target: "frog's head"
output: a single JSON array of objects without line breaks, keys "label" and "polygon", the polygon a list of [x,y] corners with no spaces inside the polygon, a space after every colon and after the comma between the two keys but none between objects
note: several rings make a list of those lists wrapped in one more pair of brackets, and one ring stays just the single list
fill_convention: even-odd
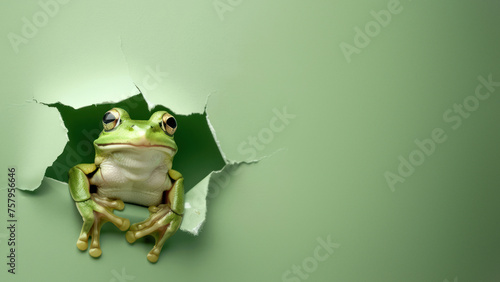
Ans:
[{"label": "frog's head", "polygon": [[105,152],[123,148],[150,148],[165,152],[172,158],[177,151],[177,146],[174,140],[173,136],[177,128],[177,123],[174,117],[166,111],[159,111],[152,114],[149,120],[132,120],[127,112],[120,108],[113,108],[105,113],[102,120],[104,129],[94,143],[97,155],[101,154]]}]

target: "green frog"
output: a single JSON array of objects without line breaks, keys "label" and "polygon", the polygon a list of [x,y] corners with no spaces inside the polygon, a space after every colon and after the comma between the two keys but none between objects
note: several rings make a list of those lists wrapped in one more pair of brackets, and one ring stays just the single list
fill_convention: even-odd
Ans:
[{"label": "green frog", "polygon": [[[102,254],[99,238],[102,225],[109,221],[123,231],[128,230],[125,237],[130,244],[137,239],[148,235],[155,237],[155,244],[152,250],[148,253],[147,258],[151,263],[156,263],[165,241],[177,231],[182,221],[184,210],[184,195],[183,178],[180,173],[172,169],[173,158],[178,149],[173,137],[178,125],[174,117],[166,111],[159,111],[152,114],[149,120],[132,120],[127,112],[120,108],[114,108],[103,114],[103,130],[94,142],[95,154],[95,163],[78,164],[69,170],[69,183],[70,193],[83,220],[83,226],[76,244],[79,250],[86,251],[88,247],[89,236],[92,237],[89,252],[92,257],[98,257]],[[130,226],[130,220],[114,215],[113,210],[123,210],[125,202],[149,207],[149,218]]]}]

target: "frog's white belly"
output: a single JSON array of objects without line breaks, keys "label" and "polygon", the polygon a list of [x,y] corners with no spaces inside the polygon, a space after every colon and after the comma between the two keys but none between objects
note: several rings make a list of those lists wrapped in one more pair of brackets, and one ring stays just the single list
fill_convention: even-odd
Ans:
[{"label": "frog's white belly", "polygon": [[125,202],[148,206],[157,205],[161,203],[163,192],[171,188],[171,180],[167,175],[168,171],[171,167],[171,162],[165,162],[166,154],[157,150],[138,149],[134,150],[124,150],[111,153],[100,165],[98,170],[90,180],[90,183],[97,186],[97,193],[101,196],[112,198],[120,199]]}]

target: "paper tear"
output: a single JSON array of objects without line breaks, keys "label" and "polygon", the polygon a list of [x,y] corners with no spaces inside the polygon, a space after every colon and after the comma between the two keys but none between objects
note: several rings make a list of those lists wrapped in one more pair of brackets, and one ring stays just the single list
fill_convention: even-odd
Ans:
[{"label": "paper tear", "polygon": [[[174,161],[174,169],[179,170],[185,177],[185,185],[200,175],[199,171],[193,172],[185,171],[186,167],[193,167],[193,158],[196,158],[196,163],[200,163],[199,155],[207,155],[206,150],[213,150],[209,147],[204,148],[205,152],[192,152],[193,147],[201,147],[199,141],[203,144],[213,142],[216,153],[221,160],[222,164],[214,169],[207,170],[208,166],[217,165],[216,162],[208,162],[201,168],[208,172],[198,181],[186,186],[185,205],[186,210],[181,230],[197,235],[205,221],[207,208],[207,195],[212,177],[216,173],[224,170],[229,163],[223,156],[225,156],[216,137],[216,133],[205,113],[201,114],[194,113],[188,116],[176,115],[180,127],[184,124],[189,127],[196,126],[190,130],[196,134],[205,134],[204,137],[198,136],[183,136],[180,129],[176,134],[176,140],[179,144],[180,150]],[[149,104],[143,95],[138,95],[125,100],[108,104],[95,104],[77,109],[61,104],[44,104],[48,109],[57,108],[60,113],[59,118],[63,123],[63,128],[80,123],[79,128],[69,128],[70,139],[64,151],[47,171],[46,176],[61,181],[67,181],[67,172],[69,168],[79,163],[93,162],[94,151],[85,153],[80,147],[89,147],[100,131],[95,132],[95,123],[100,124],[101,115],[110,108],[114,106],[131,107],[136,110],[128,110],[133,119],[140,119],[149,118],[150,114]],[[198,123],[204,121],[207,129],[203,130]],[[162,110],[156,105],[152,111]],[[138,114],[143,114],[142,118],[137,118]],[[93,129],[95,135],[91,135]],[[215,156],[213,151],[211,155]],[[177,160],[178,156],[182,158]]]},{"label": "paper tear", "polygon": [[211,95],[210,93],[207,97],[205,105],[204,111],[206,118],[207,123],[219,150],[223,158],[227,165],[229,162],[227,158],[226,155],[222,149],[214,127],[209,118],[209,115],[207,110],[208,106],[209,99]]},{"label": "paper tear", "polygon": [[[207,207],[207,196],[210,189],[213,189],[214,177],[242,164],[252,164],[257,162],[274,154],[268,156],[264,156],[258,159],[245,161],[234,161],[228,160],[218,140],[216,131],[207,113],[208,101],[209,95],[207,98],[204,113],[204,118],[207,124],[211,137],[224,164],[222,168],[213,170],[207,174],[190,189],[185,193],[185,212],[183,222],[180,229],[194,235],[198,235],[206,219]],[[62,114],[56,113],[57,109],[70,112],[73,111],[93,111],[98,112],[100,116],[111,105],[101,104],[95,104],[76,109],[60,104],[48,104],[41,102],[31,104],[39,108],[39,110],[45,112],[38,116],[43,116],[50,112],[52,117],[43,123],[54,125],[48,127],[41,127],[42,133],[46,136],[51,136],[48,147],[54,150],[42,150],[47,153],[52,152],[51,158],[48,158],[39,169],[22,169],[27,171],[22,174],[31,179],[37,179],[32,184],[23,187],[28,190],[34,190],[39,186],[44,176],[43,173],[57,155],[62,156],[61,151],[65,143],[72,144],[68,137],[68,133],[72,133],[65,126],[66,122]],[[157,104],[152,109],[147,99],[142,94],[141,96],[147,106],[148,111],[156,110]],[[92,161],[94,153],[92,149],[92,155],[86,160],[78,160],[78,163]],[[60,177],[55,177],[46,172],[46,176],[62,182]],[[64,136],[52,133],[63,128]],[[127,99],[117,102],[111,101],[111,104],[127,103]],[[138,112],[129,112],[134,120]],[[61,170],[66,176],[69,166]],[[85,123],[90,123],[91,117],[85,117]],[[195,113],[183,118],[194,118]],[[174,168],[177,169],[176,164],[176,160],[174,160]],[[100,123],[100,117],[95,119]],[[33,139],[40,144],[39,139]],[[135,99],[134,95],[128,99]],[[47,128],[51,133],[47,134]],[[55,122],[56,118],[60,122]],[[57,124],[62,122],[62,126]],[[192,162],[191,158],[188,162]]]},{"label": "paper tear", "polygon": [[[224,164],[221,168],[209,171],[205,168],[194,167],[198,170],[192,179],[185,177],[185,185],[189,186],[185,196],[185,213],[183,222],[180,229],[195,235],[199,234],[206,217],[207,207],[207,197],[213,178],[233,166],[255,163],[268,156],[253,160],[243,161],[230,161],[222,149],[215,130],[207,112],[208,102],[210,95],[206,96],[204,107],[199,107],[199,99],[177,87],[170,81],[165,82],[160,79],[166,76],[162,69],[157,66],[145,66],[143,71],[133,73],[128,59],[123,49],[123,43],[120,36],[119,50],[121,51],[122,66],[121,70],[126,69],[128,76],[118,75],[113,78],[107,77],[99,78],[87,71],[88,83],[82,84],[82,77],[77,81],[68,81],[64,86],[51,80],[43,81],[35,87],[36,91],[34,98],[43,102],[38,104],[43,112],[52,112],[63,124],[55,129],[54,116],[43,122],[46,126],[38,128],[42,136],[50,136],[49,140],[40,142],[39,138],[31,139],[37,144],[26,151],[28,156],[33,156],[33,147],[49,156],[40,161],[34,170],[32,161],[19,162],[29,164],[30,169],[23,169],[23,176],[32,181],[23,187],[28,190],[33,190],[40,186],[46,168],[52,163],[52,171],[47,170],[45,175],[58,181],[67,181],[67,172],[72,165],[84,162],[93,162],[93,147],[92,154],[84,154],[75,149],[75,145],[89,144],[97,137],[95,133],[91,134],[97,128],[91,126],[83,130],[77,140],[69,140],[65,117],[55,112],[63,107],[70,107],[69,111],[86,110],[97,112],[101,115],[108,109],[104,109],[103,105],[119,105],[124,101],[129,101],[140,94],[150,112],[164,105],[172,108],[177,115],[182,115],[187,118],[192,116],[192,121],[196,120],[196,114],[203,115],[212,139]],[[194,153],[182,151],[187,140],[178,140],[176,132],[176,139],[181,149],[178,155],[183,154],[185,159],[199,157]],[[153,67],[161,81],[154,81],[163,87],[159,89],[146,84],[148,77],[156,77],[151,71]],[[83,122],[91,124],[96,122],[100,123],[101,117],[96,118],[86,117]],[[177,155],[173,167],[183,173],[182,169],[178,169],[179,163]],[[128,112],[133,119],[137,119],[137,111],[133,110]],[[198,182],[187,184],[193,179],[200,178],[201,173],[206,173]],[[53,133],[62,128],[65,132],[64,136]],[[200,163],[199,158],[194,162],[190,159],[183,164]],[[176,95],[165,95],[165,93],[176,93]],[[212,165],[208,162],[205,166]],[[134,67],[136,72],[139,68]],[[62,161],[63,165],[58,167]]]},{"label": "paper tear", "polygon": [[[212,170],[190,189],[185,193],[185,210],[184,219],[180,229],[194,235],[198,235],[206,219],[207,207],[207,196],[210,189],[214,189],[214,177],[226,172],[233,167],[237,167],[241,164],[251,164],[256,163],[263,159],[271,156],[282,149],[279,150],[270,155],[253,160],[241,161],[232,161],[227,158],[223,150],[217,137],[216,129],[213,125],[207,112],[209,96],[207,96],[206,102],[203,114],[211,136],[222,159],[224,163],[221,169]],[[43,123],[55,125],[49,128],[51,138],[49,147],[57,149],[38,171],[30,169],[28,173],[22,174],[38,180],[24,189],[33,190],[39,186],[43,178],[43,172],[49,164],[54,161],[56,155],[62,156],[61,151],[65,142],[71,143],[68,137],[68,130],[65,125],[69,121],[64,119],[62,114],[55,113],[57,107],[60,111],[66,106],[65,110],[70,112],[85,111],[96,112],[100,115],[108,109],[111,105],[99,103],[81,107],[77,109],[72,109],[68,106],[60,104],[47,104],[43,102],[39,102],[34,104],[44,111],[52,112],[53,116],[51,120]],[[48,173],[45,175],[60,181],[66,175],[70,165],[60,170],[61,176],[55,176]],[[154,105],[148,101],[144,95],[141,95],[148,111],[154,110],[159,105]],[[64,136],[57,137],[57,134],[51,133],[54,127],[65,132]],[[78,160],[78,163],[85,162],[93,162],[93,150],[86,160]],[[111,104],[127,103],[128,100],[115,101],[107,99]],[[89,123],[95,118],[86,117],[84,122]],[[130,111],[132,118],[136,119],[137,112]],[[65,158],[78,158],[75,154],[70,154]],[[176,160],[174,160],[174,168],[177,169],[176,164]],[[132,96],[128,98],[134,100],[136,96]],[[100,123],[100,117],[94,119]],[[182,153],[182,142],[180,142],[180,147]],[[196,113],[193,113],[185,118],[188,118]],[[44,127],[45,134],[48,127]],[[60,126],[55,126],[59,123],[63,124]],[[139,87],[135,85],[136,88],[139,92]],[[60,122],[55,122],[56,117]],[[56,138],[60,142],[54,142]],[[181,168],[179,171],[184,174]],[[52,150],[44,150],[47,152]]]}]

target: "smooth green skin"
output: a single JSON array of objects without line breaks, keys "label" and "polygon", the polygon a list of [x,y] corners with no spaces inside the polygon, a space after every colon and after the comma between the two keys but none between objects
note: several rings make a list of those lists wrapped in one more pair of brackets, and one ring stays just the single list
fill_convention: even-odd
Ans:
[{"label": "smooth green skin", "polygon": [[[125,110],[118,108],[113,108],[120,113],[120,124],[110,131],[102,131],[98,138],[94,141],[94,147],[96,152],[94,164],[79,164],[69,170],[69,187],[71,195],[84,221],[77,245],[79,249],[83,251],[87,250],[89,235],[92,239],[89,254],[93,257],[99,257],[102,253],[99,242],[100,229],[105,222],[111,222],[123,231],[130,229],[126,234],[126,238],[129,243],[133,243],[136,239],[149,235],[153,236],[156,242],[153,248],[149,253],[147,257],[149,261],[154,263],[158,260],[159,254],[166,240],[176,232],[181,223],[184,210],[184,197],[183,178],[180,173],[172,169],[167,172],[173,184],[167,195],[166,199],[162,199],[162,204],[149,207],[150,216],[145,220],[130,226],[130,221],[112,214],[114,209],[120,210],[124,209],[124,203],[119,199],[109,199],[89,192],[90,184],[89,180],[99,169],[99,165],[109,156],[101,151],[98,145],[117,144],[126,144],[146,146],[168,146],[174,149],[172,156],[166,158],[165,162],[172,162],[173,157],[177,151],[177,146],[172,136],[167,135],[160,126],[161,118],[167,112],[163,111],[156,112],[147,120],[132,120]],[[146,145],[143,138],[136,130],[131,130],[132,126],[136,126],[146,130]]]}]

